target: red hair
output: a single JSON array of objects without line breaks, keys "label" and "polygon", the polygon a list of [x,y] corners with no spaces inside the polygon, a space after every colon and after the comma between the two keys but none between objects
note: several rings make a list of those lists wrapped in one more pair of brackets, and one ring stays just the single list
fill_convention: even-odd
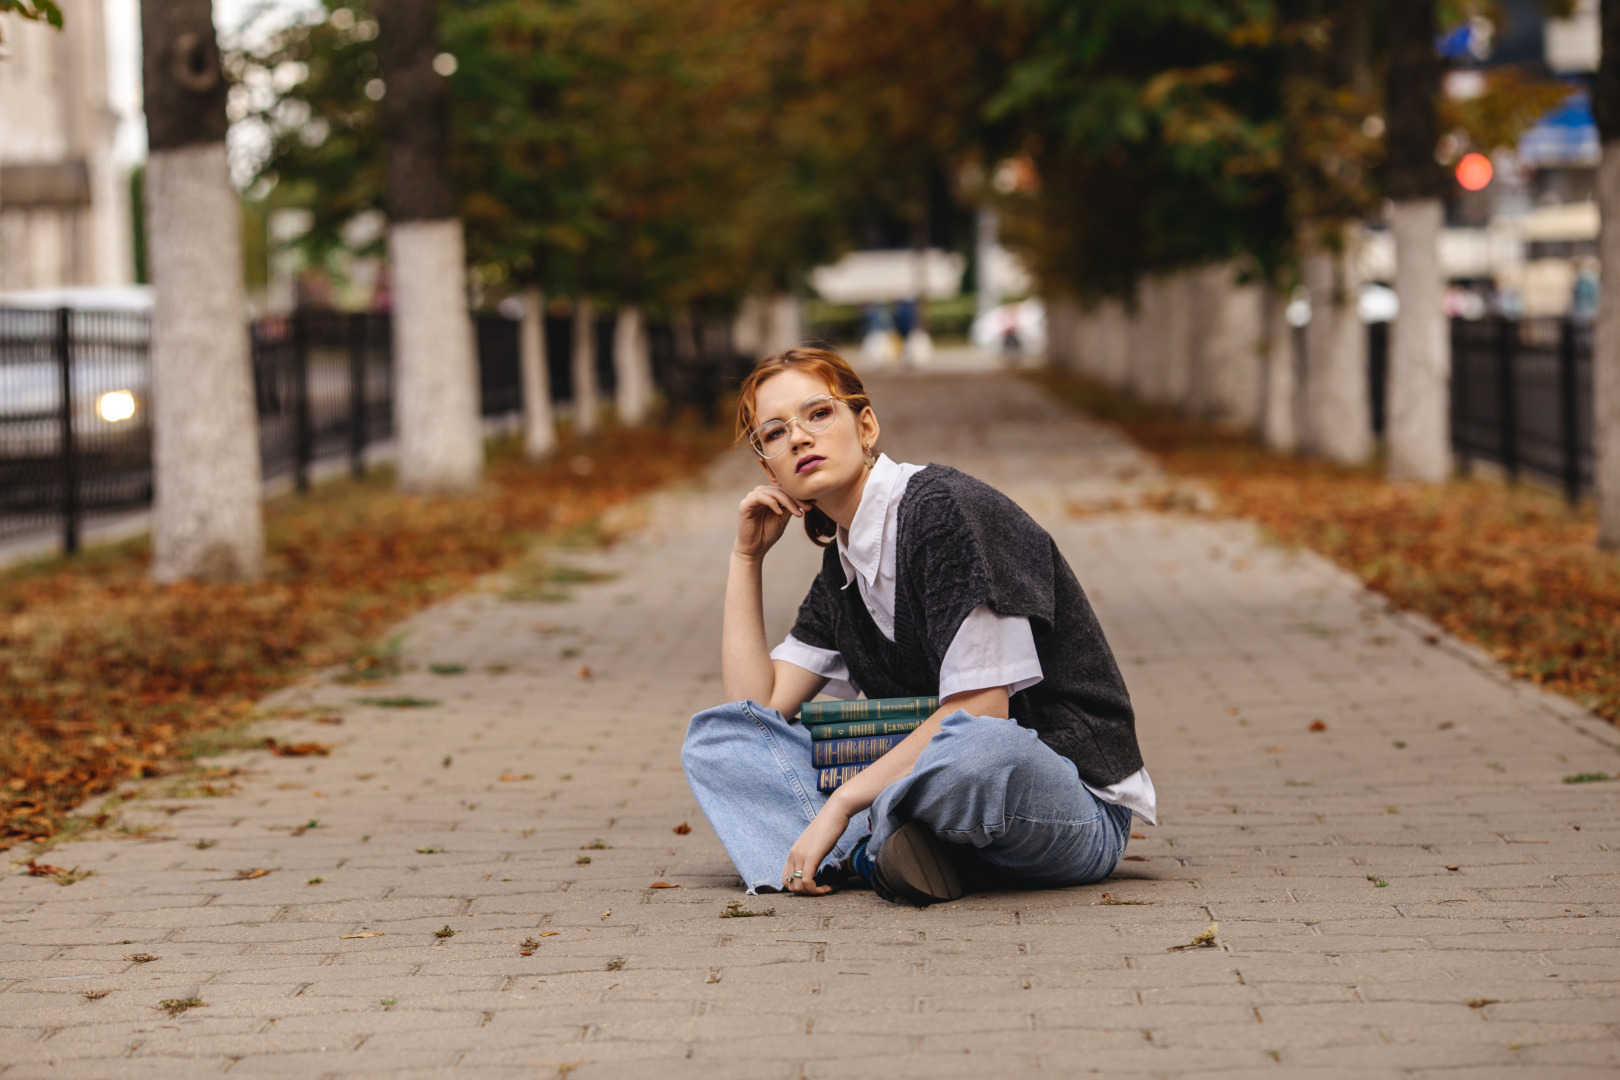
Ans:
[{"label": "red hair", "polygon": [[[736,432],[739,441],[746,439],[758,427],[757,396],[760,387],[772,377],[790,370],[801,370],[824,381],[831,395],[847,404],[857,417],[872,405],[860,377],[843,357],[830,349],[797,346],[760,360],[743,381],[739,391]],[[818,508],[811,508],[804,516],[805,529],[813,543],[825,548],[836,535],[837,524]]]}]

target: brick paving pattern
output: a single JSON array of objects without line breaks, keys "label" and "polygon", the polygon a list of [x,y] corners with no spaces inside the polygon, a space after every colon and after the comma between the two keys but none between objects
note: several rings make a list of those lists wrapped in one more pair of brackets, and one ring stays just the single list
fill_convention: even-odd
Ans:
[{"label": "brick paving pattern", "polygon": [[[550,600],[508,600],[498,578],[401,628],[407,672],[383,685],[309,681],[266,703],[337,712],[341,726],[287,718],[261,726],[278,739],[334,742],[329,758],[237,754],[239,793],[209,799],[159,781],[124,809],[125,821],[163,827],[148,838],[67,843],[43,858],[95,874],[68,887],[14,873],[0,883],[0,1077],[332,1076],[815,1077],[1270,1074],[1613,1076],[1620,1061],[1620,901],[1616,895],[1620,784],[1562,782],[1571,773],[1620,773],[1616,732],[1560,699],[1507,680],[1483,657],[1396,613],[1317,558],[1265,546],[1244,523],[1130,508],[1163,481],[1131,446],[1003,374],[932,374],[873,378],[887,450],[898,459],[952,463],[1009,492],[1051,529],[1093,598],[1131,687],[1163,822],[1141,826],[1116,876],[1094,888],[978,896],[924,910],[884,904],[868,892],[748,900],[769,917],[721,919],[741,889],[677,767],[686,716],[718,699],[718,611],[735,504],[758,471],[738,452],[693,490],[664,494],[627,515],[628,537],[604,553],[554,553],[553,561],[614,575]],[[769,625],[784,632],[818,557],[795,531],[767,564]],[[359,699],[407,696],[440,702],[412,709],[362,704]],[[1217,946],[1169,952],[1216,921]],[[203,1001],[172,1018],[159,1001]]]}]

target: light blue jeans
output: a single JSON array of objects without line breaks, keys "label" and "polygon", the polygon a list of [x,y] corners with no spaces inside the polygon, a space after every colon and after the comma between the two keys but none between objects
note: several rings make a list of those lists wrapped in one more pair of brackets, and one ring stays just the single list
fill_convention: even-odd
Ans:
[{"label": "light blue jeans", "polygon": [[[887,837],[908,821],[922,821],[941,839],[960,846],[963,875],[978,889],[1063,887],[1094,882],[1110,875],[1123,853],[1129,836],[1130,810],[1097,800],[1079,780],[1075,764],[1046,747],[1034,732],[1005,719],[978,717],[959,711],[946,717],[909,775],[886,787],[867,813],[857,814],[822,866],[840,866],[862,838],[869,835],[868,852],[876,859]],[[787,722],[779,712],[749,700],[709,709],[692,717],[682,753],[683,768],[697,801],[720,838],[750,894],[761,888],[779,888],[789,849],[828,798],[816,788],[818,770],[811,765],[811,740],[804,726]]]}]

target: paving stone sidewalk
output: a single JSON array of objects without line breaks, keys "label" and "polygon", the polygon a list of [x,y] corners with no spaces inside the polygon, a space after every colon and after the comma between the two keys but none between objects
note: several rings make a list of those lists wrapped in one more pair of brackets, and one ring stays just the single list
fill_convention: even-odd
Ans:
[{"label": "paving stone sidewalk", "polygon": [[[1096,887],[977,896],[924,910],[888,905],[862,890],[826,898],[752,897],[756,918],[723,918],[742,890],[677,767],[687,715],[718,700],[718,615],[735,504],[758,470],[738,452],[693,490],[664,494],[624,517],[629,536],[606,553],[555,553],[555,561],[614,574],[554,602],[505,600],[501,580],[431,610],[401,629],[408,672],[383,685],[310,681],[271,701],[318,711],[262,727],[278,739],[333,742],[331,757],[238,756],[240,792],[209,799],[154,783],[125,819],[164,826],[152,839],[64,844],[46,858],[96,871],[71,887],[14,874],[0,879],[0,1079],[163,1076],[804,1077],[1327,1075],[1608,1076],[1620,1065],[1619,783],[1563,783],[1572,773],[1620,773],[1617,732],[1558,699],[1505,679],[1486,659],[1385,608],[1320,559],[1264,546],[1246,524],[1128,508],[1164,481],[1130,445],[1000,373],[874,377],[886,448],[899,459],[952,463],[1009,492],[1051,529],[1092,597],[1132,689],[1163,820],[1137,829],[1118,874]],[[769,626],[783,633],[818,559],[795,532],[767,564]],[[1215,921],[1218,945],[1171,952]],[[411,709],[363,703],[392,696],[439,702]],[[171,1018],[162,1000],[203,1002]]]}]

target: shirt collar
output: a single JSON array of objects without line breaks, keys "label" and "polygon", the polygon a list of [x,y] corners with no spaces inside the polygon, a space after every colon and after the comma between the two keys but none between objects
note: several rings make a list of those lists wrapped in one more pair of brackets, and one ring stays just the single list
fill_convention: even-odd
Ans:
[{"label": "shirt collar", "polygon": [[836,538],[838,552],[846,577],[846,587],[854,582],[857,571],[869,587],[873,585],[880,569],[886,522],[894,487],[903,474],[901,467],[885,454],[880,454],[867,477],[861,500],[849,529],[839,527]]}]

